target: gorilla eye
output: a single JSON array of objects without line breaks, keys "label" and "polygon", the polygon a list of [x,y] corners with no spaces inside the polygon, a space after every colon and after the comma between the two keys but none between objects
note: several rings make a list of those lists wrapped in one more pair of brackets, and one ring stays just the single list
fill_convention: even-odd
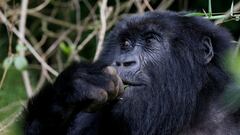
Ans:
[{"label": "gorilla eye", "polygon": [[122,49],[128,49],[132,47],[131,42],[129,40],[125,40],[123,44],[121,46]]},{"label": "gorilla eye", "polygon": [[145,39],[146,44],[147,43],[151,43],[154,39],[155,38],[151,35],[152,36],[147,36]]},{"label": "gorilla eye", "polygon": [[156,34],[152,33],[147,33],[149,34],[146,34],[145,38],[145,42],[148,44],[152,43],[153,41],[157,40],[157,36],[158,37]]}]

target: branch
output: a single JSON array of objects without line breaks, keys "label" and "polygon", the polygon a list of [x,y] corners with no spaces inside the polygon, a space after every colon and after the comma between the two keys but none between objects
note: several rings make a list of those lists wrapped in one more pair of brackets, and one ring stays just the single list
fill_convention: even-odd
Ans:
[{"label": "branch", "polygon": [[71,29],[69,29],[67,30],[61,34],[57,40],[52,44],[50,46],[47,50],[44,55],[46,56],[44,57],[49,57],[49,56],[57,47],[60,43],[61,42],[65,39],[68,34],[73,30]]},{"label": "branch", "polygon": [[0,12],[0,18],[3,23],[8,27],[9,27],[14,34],[25,44],[28,49],[41,64],[44,68],[45,68],[51,73],[56,76],[58,75],[58,72],[56,71],[45,62],[41,57],[35,50],[32,46],[25,38],[20,36],[20,32],[10,23],[1,11]]},{"label": "branch", "polygon": [[162,10],[166,10],[170,5],[171,7],[171,4],[175,1],[173,0],[162,0],[162,1],[157,8],[157,9]]},{"label": "branch", "polygon": [[82,28],[77,25],[75,25],[71,23],[57,19],[53,18],[49,16],[47,16],[38,12],[28,12],[28,14],[37,18],[39,18],[43,20],[54,24],[59,25],[63,27],[71,28],[77,30],[81,30]]},{"label": "branch", "polygon": [[97,46],[96,55],[95,53],[94,61],[98,58],[102,49],[102,47],[106,31],[106,26],[107,28],[106,23],[107,16],[106,14],[107,4],[107,0],[102,0],[101,4],[100,5],[100,12],[101,28],[99,34],[99,40]]},{"label": "branch", "polygon": [[83,41],[82,41],[80,45],[77,45],[79,46],[75,49],[77,50],[73,52],[69,57],[67,61],[68,64],[72,61],[73,57],[79,53],[77,52],[80,52],[87,44],[97,33],[97,30],[92,31]]},{"label": "branch", "polygon": [[[226,17],[223,18],[215,21],[215,24],[220,24],[224,22],[224,20],[225,20],[230,17],[231,17],[231,9],[229,9],[225,14],[224,16]],[[238,3],[234,5],[233,10],[233,11],[237,11],[240,10],[240,2],[238,2]]]},{"label": "branch", "polygon": [[[21,38],[24,38],[25,36],[25,27],[26,23],[27,13],[28,0],[23,0],[21,4],[21,11],[20,15],[19,28],[19,33]],[[26,92],[28,97],[32,97],[33,93],[32,88],[29,77],[29,72],[26,70],[25,70],[21,72],[25,88],[26,88]],[[19,52],[20,56],[25,56],[25,51],[23,50]],[[18,39],[18,44],[23,44],[20,39],[19,41]]]},{"label": "branch", "polygon": [[138,12],[142,14],[144,12],[144,8],[142,6],[142,0],[134,0],[134,3],[137,8]]},{"label": "branch", "polygon": [[37,7],[31,9],[30,8],[28,12],[33,12],[31,13],[36,12],[37,12],[41,10],[47,6],[51,1],[52,0],[45,0],[42,4],[37,6]]},{"label": "branch", "polygon": [[149,0],[144,0],[144,2],[147,7],[150,11],[154,11],[154,10],[148,1]]},{"label": "branch", "polygon": [[[75,5],[76,11],[76,23],[80,28],[81,24],[81,12],[79,2],[78,0],[73,0],[73,4]],[[81,31],[77,30],[77,35],[75,39],[73,44],[76,46],[78,44],[81,39],[82,33],[82,29]]]}]

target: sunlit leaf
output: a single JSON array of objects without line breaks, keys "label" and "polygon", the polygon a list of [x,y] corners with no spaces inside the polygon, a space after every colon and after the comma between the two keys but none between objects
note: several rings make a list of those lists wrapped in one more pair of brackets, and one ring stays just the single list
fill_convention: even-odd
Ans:
[{"label": "sunlit leaf", "polygon": [[16,49],[17,52],[23,52],[27,50],[27,48],[22,44],[17,44]]},{"label": "sunlit leaf", "polygon": [[240,16],[235,16],[235,21],[239,21],[240,20]]},{"label": "sunlit leaf", "polygon": [[60,48],[64,53],[69,55],[72,51],[72,48],[68,45],[67,45],[63,42],[60,43]]},{"label": "sunlit leaf", "polygon": [[6,58],[5,59],[3,63],[3,68],[6,69],[7,69],[12,65],[13,61],[13,57],[11,56]]},{"label": "sunlit leaf", "polygon": [[226,58],[226,66],[225,64],[226,69],[230,72],[236,82],[240,84],[240,54],[235,55],[237,54],[234,52],[232,52],[228,54]]},{"label": "sunlit leaf", "polygon": [[17,55],[19,56],[15,56],[14,61],[14,66],[17,67],[15,68],[19,70],[23,70],[28,66],[28,62],[27,59],[23,56]]}]

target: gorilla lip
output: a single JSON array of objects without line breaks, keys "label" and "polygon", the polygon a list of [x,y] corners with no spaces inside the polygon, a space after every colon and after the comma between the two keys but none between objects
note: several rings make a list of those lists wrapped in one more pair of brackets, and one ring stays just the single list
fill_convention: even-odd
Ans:
[{"label": "gorilla lip", "polygon": [[133,86],[141,86],[142,84],[137,83],[126,80],[122,80],[124,85],[124,90],[126,87]]}]

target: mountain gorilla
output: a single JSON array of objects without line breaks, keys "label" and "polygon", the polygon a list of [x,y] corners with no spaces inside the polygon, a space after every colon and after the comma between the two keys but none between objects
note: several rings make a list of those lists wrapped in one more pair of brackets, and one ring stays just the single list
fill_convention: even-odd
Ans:
[{"label": "mountain gorilla", "polygon": [[230,83],[230,79],[227,73],[223,70],[221,60],[225,51],[232,48],[230,34],[224,29],[214,25],[210,21],[197,17],[190,17],[181,13],[167,12],[158,12],[154,11],[139,15],[135,15],[126,17],[116,24],[115,28],[111,31],[106,39],[101,55],[97,61],[93,63],[80,63],[72,65],[60,74],[54,84],[47,86],[31,99],[26,110],[26,114],[25,135],[90,135],[239,135],[240,133],[236,112],[221,111],[222,105],[219,100],[224,91],[224,88]]}]

